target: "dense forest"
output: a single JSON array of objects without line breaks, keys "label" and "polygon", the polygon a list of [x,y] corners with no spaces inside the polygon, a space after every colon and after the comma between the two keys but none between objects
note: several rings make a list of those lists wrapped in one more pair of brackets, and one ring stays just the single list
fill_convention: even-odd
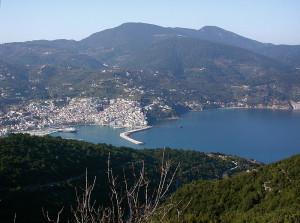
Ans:
[{"label": "dense forest", "polygon": [[[47,210],[51,213],[56,213],[61,207],[69,207],[74,204],[75,194],[75,188],[79,188],[84,185],[86,169],[91,182],[97,176],[94,192],[94,198],[99,205],[105,206],[108,200],[107,166],[108,156],[115,175],[121,179],[124,173],[130,178],[134,164],[139,169],[140,161],[144,161],[146,176],[154,186],[159,180],[159,168],[163,153],[165,158],[172,162],[173,170],[179,163],[179,168],[176,175],[174,183],[170,189],[170,194],[182,185],[198,179],[219,179],[241,171],[250,170],[259,166],[254,162],[236,157],[219,154],[208,154],[192,151],[168,149],[136,150],[123,147],[119,148],[104,144],[93,144],[79,141],[50,137],[33,137],[28,135],[16,134],[0,139],[0,218],[11,222],[16,214],[18,222],[39,222],[43,219],[42,208]],[[65,208],[62,217],[68,218],[69,208]]]},{"label": "dense forest", "polygon": [[[97,205],[104,206],[108,204],[109,183],[107,177],[107,162],[111,162],[111,167],[118,181],[122,183],[122,175],[127,175],[129,181],[133,180],[132,173],[141,167],[141,161],[145,166],[145,175],[151,184],[150,188],[154,188],[159,182],[160,163],[163,156],[172,163],[172,171],[179,163],[179,168],[176,174],[174,182],[170,189],[166,200],[161,204],[162,208],[171,204],[179,204],[176,208],[170,210],[164,220],[166,222],[222,222],[226,223],[245,222],[276,222],[280,223],[300,221],[300,156],[295,156],[289,159],[273,164],[265,166],[252,161],[221,154],[207,154],[199,152],[183,150],[163,149],[139,150],[102,144],[97,145],[79,141],[50,137],[33,137],[28,135],[16,134],[0,139],[0,218],[6,222],[13,221],[15,215],[18,222],[43,222],[42,208],[54,216],[62,207],[66,207],[61,215],[61,219],[68,219],[70,215],[70,207],[74,205],[75,199],[75,188],[80,189],[85,183],[85,173],[88,172],[88,181],[92,182],[96,175],[96,182],[93,197]],[[153,222],[163,218],[159,215],[152,218]]]},{"label": "dense forest", "polygon": [[[198,181],[184,186],[173,195],[173,200],[182,201],[186,203],[190,201],[189,205],[185,210],[181,218],[180,222],[192,223],[193,222],[212,222],[210,223],[221,222],[227,223],[254,222],[264,223],[271,222],[275,223],[296,222],[300,222],[300,156],[299,155],[289,159],[273,164],[242,173],[235,176],[220,180],[204,181]],[[174,211],[169,214],[169,222],[177,222],[176,214]]]}]

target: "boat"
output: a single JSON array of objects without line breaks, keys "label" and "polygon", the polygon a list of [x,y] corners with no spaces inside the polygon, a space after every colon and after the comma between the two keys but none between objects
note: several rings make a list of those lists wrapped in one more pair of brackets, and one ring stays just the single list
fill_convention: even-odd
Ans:
[{"label": "boat", "polygon": [[60,132],[69,133],[73,133],[77,132],[77,129],[73,127],[69,127],[67,128],[63,128],[59,130]]}]

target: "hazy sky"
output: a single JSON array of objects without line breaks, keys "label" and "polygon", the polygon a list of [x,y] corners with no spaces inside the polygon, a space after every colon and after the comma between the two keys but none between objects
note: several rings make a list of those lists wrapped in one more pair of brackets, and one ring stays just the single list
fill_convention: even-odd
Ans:
[{"label": "hazy sky", "polygon": [[80,0],[2,0],[2,4],[0,10],[0,43],[6,42],[21,41],[37,39],[54,39],[63,38],[80,40],[95,32],[108,28],[114,27],[126,22],[145,22],[164,26],[193,28],[198,29],[206,25],[214,25],[260,41],[266,42],[292,44],[300,44],[300,0]]}]

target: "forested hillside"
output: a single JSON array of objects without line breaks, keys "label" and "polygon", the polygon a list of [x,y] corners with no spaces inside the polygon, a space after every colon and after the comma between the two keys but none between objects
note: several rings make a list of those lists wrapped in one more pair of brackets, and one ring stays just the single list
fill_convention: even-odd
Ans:
[{"label": "forested hillside", "polygon": [[[184,186],[175,193],[173,197],[175,201],[181,201],[184,203],[192,202],[183,213],[180,222],[221,222],[226,223],[251,222],[268,223],[272,222],[281,223],[287,222],[292,223],[300,222],[300,156],[296,156],[289,159],[273,164],[255,169],[223,180],[203,181],[198,181]],[[172,212],[169,216],[170,220],[166,222],[172,222],[176,221],[176,213]]]},{"label": "forested hillside", "polygon": [[[95,145],[89,143],[50,137],[32,137],[28,135],[12,135],[8,137],[0,139],[0,218],[9,221],[17,212],[18,222],[40,222],[42,215],[42,208],[55,212],[62,207],[68,207],[73,204],[75,197],[75,186],[80,187],[84,185],[85,173],[87,168],[90,181],[97,175],[95,191],[95,198],[99,204],[105,205],[108,198],[107,171],[107,164],[109,153],[112,168],[116,176],[122,179],[124,170],[129,176],[132,169],[132,164],[136,164],[138,169],[141,161],[145,163],[145,171],[152,184],[158,183],[159,177],[159,169],[162,157],[163,151],[165,151],[165,158],[172,161],[173,169],[180,163],[180,166],[170,192],[172,192],[183,184],[196,179],[217,179],[221,178],[225,175],[230,175],[237,172],[253,168],[259,165],[241,158],[219,155],[221,154],[207,154],[189,151],[168,149],[164,150],[160,149],[156,150],[135,150],[128,148],[119,148],[103,144]],[[68,214],[69,208],[66,208],[65,216]]]}]

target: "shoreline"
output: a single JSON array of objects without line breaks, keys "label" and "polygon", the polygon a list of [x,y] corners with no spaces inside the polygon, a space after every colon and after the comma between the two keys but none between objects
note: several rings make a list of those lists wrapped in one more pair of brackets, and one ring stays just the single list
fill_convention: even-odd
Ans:
[{"label": "shoreline", "polygon": [[[277,108],[265,106],[266,107],[250,107],[228,106],[230,107],[225,107],[213,108],[198,110],[190,110],[185,113],[186,114],[192,112],[200,112],[212,110],[232,110],[236,109],[239,110],[262,110],[283,111],[298,111],[296,112],[300,111],[296,109],[281,108],[277,107]],[[14,132],[15,133],[20,133],[29,134],[35,136],[45,136],[60,132],[64,129],[62,128],[45,128],[47,129],[29,130]],[[152,127],[153,126],[148,126],[143,128],[126,131],[120,134],[120,137],[134,144],[139,145],[145,144],[143,143],[145,142],[141,142],[130,137],[130,135],[136,132],[143,131],[148,129]],[[182,115],[179,116],[170,118],[163,119],[165,120],[161,120],[157,123],[170,121],[177,120],[182,118]],[[97,125],[99,124],[91,123],[80,123],[76,124],[72,123],[72,124],[65,128],[72,127],[83,125]],[[122,129],[126,127],[115,126],[103,125],[98,125],[105,127],[105,126],[114,128],[115,129]],[[2,135],[2,137],[4,136],[6,135]]]},{"label": "shoreline", "polygon": [[[130,130],[120,133],[120,137],[136,145],[142,145],[146,143],[133,139],[132,137],[129,137],[134,133],[147,130],[153,127],[151,126],[146,126],[146,127]],[[28,135],[37,136],[45,136],[53,134],[53,133],[62,132],[63,129],[48,128],[46,129],[36,130],[26,131],[19,132],[21,133],[30,134]],[[121,129],[120,127],[117,129]]]},{"label": "shoreline", "polygon": [[120,133],[120,137],[134,144],[138,145],[142,145],[145,143],[140,141],[139,141],[132,138],[130,136],[134,133],[147,130],[151,128],[152,128],[152,126],[148,126],[146,127],[145,127],[137,129],[127,131]]}]

